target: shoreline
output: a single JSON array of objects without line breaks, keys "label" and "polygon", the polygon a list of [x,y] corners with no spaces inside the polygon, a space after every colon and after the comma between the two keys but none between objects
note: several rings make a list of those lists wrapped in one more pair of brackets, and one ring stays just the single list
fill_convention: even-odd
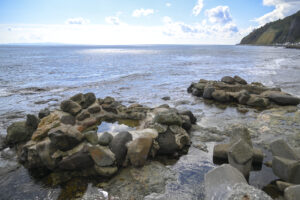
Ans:
[{"label": "shoreline", "polygon": [[300,49],[300,45],[298,44],[291,44],[287,45],[281,44],[283,45],[273,44],[268,45],[266,44],[237,44],[237,46],[257,46],[272,47],[283,47],[289,49]]}]

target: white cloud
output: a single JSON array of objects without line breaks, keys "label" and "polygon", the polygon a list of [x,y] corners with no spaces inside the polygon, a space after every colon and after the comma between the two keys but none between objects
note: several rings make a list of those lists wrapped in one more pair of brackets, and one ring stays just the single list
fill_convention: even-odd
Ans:
[{"label": "white cloud", "polygon": [[300,9],[300,1],[298,0],[263,0],[263,5],[268,6],[274,6],[275,8],[274,10],[254,20],[261,26],[269,22],[284,18],[285,17],[295,13],[296,12]]},{"label": "white cloud", "polygon": [[194,16],[198,16],[200,13],[203,7],[203,0],[198,0],[196,5],[194,7],[192,11],[192,12]]},{"label": "white cloud", "polygon": [[168,2],[164,5],[166,5],[166,7],[171,7],[172,4]]},{"label": "white cloud", "polygon": [[122,23],[119,18],[118,16],[109,16],[105,18],[106,23],[110,24],[111,25],[121,25]]},{"label": "white cloud", "polygon": [[89,24],[90,22],[90,20],[82,18],[83,17],[78,17],[76,18],[70,18],[66,20],[66,24],[74,24],[78,25]]},{"label": "white cloud", "polygon": [[209,21],[212,23],[217,23],[224,24],[228,23],[232,21],[232,16],[231,18],[229,7],[227,6],[218,6],[216,7],[205,11],[206,16],[207,16]]},{"label": "white cloud", "polygon": [[137,9],[133,11],[132,16],[135,17],[147,16],[153,14],[154,14],[154,10],[152,9],[146,9],[140,8],[142,9]]}]

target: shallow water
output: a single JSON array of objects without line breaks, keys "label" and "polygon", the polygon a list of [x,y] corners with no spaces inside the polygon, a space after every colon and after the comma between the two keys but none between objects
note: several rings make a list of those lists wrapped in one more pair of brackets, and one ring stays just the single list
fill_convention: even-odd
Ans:
[{"label": "shallow water", "polygon": [[[239,75],[249,82],[255,81],[263,83],[268,86],[277,86],[294,95],[300,96],[300,50],[268,47],[226,46],[192,46],[174,45],[172,46],[64,46],[54,47],[26,46],[0,46],[0,133],[5,134],[7,126],[12,122],[24,119],[25,115],[29,113],[37,114],[40,109],[47,107],[53,109],[57,107],[60,101],[80,92],[94,92],[99,97],[112,96],[126,105],[135,102],[152,107],[166,103],[179,109],[189,109],[198,117],[198,125],[209,129],[214,128],[221,132],[233,123],[240,123],[248,125],[254,135],[262,134],[252,139],[259,144],[263,141],[272,139],[275,132],[278,136],[285,131],[292,133],[300,132],[300,125],[294,117],[292,125],[288,123],[288,115],[280,122],[264,121],[264,116],[270,113],[251,110],[246,114],[238,113],[235,107],[228,107],[218,104],[212,104],[191,96],[187,94],[186,89],[192,81],[197,81],[201,78],[214,80],[226,75]],[[171,181],[166,184],[166,193],[173,198],[175,193],[179,197],[194,199],[203,199],[203,190],[202,186],[204,174],[214,166],[212,159],[212,152],[213,142],[206,143],[208,153],[194,146],[190,148],[188,154],[183,156],[176,162],[170,166],[177,176],[176,181]],[[43,185],[40,181],[33,178],[25,168],[21,167],[14,171],[1,176],[0,189],[1,199],[51,199],[57,199],[62,192],[61,187],[54,188]],[[250,183],[256,187],[262,188],[275,179],[271,169],[263,166],[261,171],[251,172]],[[117,123],[102,123],[99,127],[99,132],[110,131],[114,128],[123,130],[129,128]],[[170,96],[172,100],[164,101],[160,98]],[[93,191],[97,189],[89,184],[87,187]],[[197,136],[192,142],[198,144]],[[269,128],[266,132],[265,127]],[[193,134],[197,135],[197,131]]]}]

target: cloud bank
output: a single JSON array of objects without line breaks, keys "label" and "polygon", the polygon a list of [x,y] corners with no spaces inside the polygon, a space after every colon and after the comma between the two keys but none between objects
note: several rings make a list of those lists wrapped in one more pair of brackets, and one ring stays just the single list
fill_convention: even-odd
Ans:
[{"label": "cloud bank", "polygon": [[90,22],[90,20],[82,18],[83,17],[78,17],[76,18],[70,18],[66,20],[66,24],[70,24],[73,25],[71,24],[75,25],[73,24],[78,25],[89,24]]},{"label": "cloud bank", "polygon": [[132,16],[134,17],[138,17],[136,18],[143,16],[147,16],[153,14],[154,14],[154,10],[152,9],[146,9],[140,8],[142,9],[137,9],[133,11]]}]

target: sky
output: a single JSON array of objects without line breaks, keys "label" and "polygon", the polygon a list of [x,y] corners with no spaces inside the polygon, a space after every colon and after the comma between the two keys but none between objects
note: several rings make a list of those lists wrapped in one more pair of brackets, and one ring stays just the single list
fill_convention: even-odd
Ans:
[{"label": "sky", "polygon": [[300,10],[300,0],[132,0],[128,1],[120,0],[0,0],[0,44],[17,43],[49,43],[72,44],[111,45],[142,44],[237,44],[246,35],[254,29],[267,23],[290,15]]}]

